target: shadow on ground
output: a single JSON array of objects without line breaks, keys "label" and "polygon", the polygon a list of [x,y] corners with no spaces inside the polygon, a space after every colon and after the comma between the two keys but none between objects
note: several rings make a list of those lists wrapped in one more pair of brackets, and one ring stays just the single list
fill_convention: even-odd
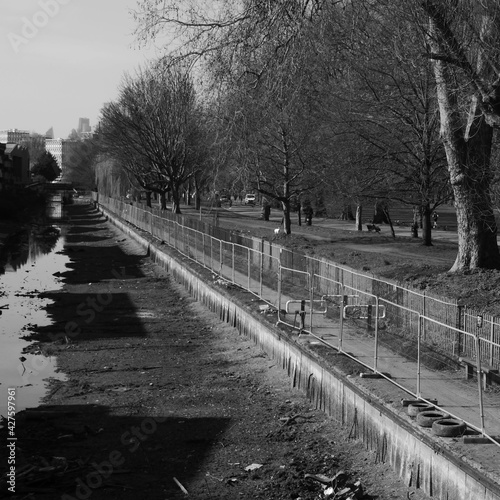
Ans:
[{"label": "shadow on ground", "polygon": [[[182,498],[186,496],[173,478],[185,484],[194,476],[214,443],[218,441],[228,425],[230,419],[220,418],[190,418],[170,416],[146,417],[137,416],[129,417],[112,416],[110,408],[97,405],[67,405],[63,406],[43,406],[17,414],[17,475],[16,494],[11,498],[34,498],[38,500],[82,498],[134,500],[145,497],[149,500]],[[2,492],[6,490],[5,478],[1,478],[0,485]],[[2,460],[2,466],[5,470],[6,460]],[[164,494],[156,496],[162,489]],[[6,434],[5,428],[0,433]]]},{"label": "shadow on ground", "polygon": [[49,326],[38,328],[36,333],[30,335],[29,339],[45,341],[85,341],[106,338],[145,336],[144,329],[129,295],[129,290],[135,288],[135,280],[145,277],[140,267],[146,257],[133,252],[127,253],[119,243],[116,234],[105,225],[105,217],[96,217],[96,213],[91,205],[72,205],[67,208],[71,225],[80,220],[83,224],[76,228],[78,234],[73,234],[75,228],[71,226],[68,231],[64,251],[71,259],[66,271],[56,273],[64,282],[66,286],[62,291],[51,291],[43,293],[41,297],[50,299],[52,303],[47,306],[47,312],[52,322]]}]

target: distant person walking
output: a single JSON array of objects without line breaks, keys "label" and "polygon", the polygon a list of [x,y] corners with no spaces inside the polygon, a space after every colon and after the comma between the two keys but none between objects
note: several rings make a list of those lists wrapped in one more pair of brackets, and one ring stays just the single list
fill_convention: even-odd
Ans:
[{"label": "distant person walking", "polygon": [[437,213],[437,212],[434,211],[432,215],[433,221],[433,227],[434,229],[437,228],[437,224],[439,216]]}]

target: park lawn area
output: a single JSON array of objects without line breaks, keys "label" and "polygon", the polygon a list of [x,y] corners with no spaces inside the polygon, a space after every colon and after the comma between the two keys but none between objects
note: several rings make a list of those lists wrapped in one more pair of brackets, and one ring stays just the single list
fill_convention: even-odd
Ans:
[{"label": "park lawn area", "polygon": [[457,244],[440,239],[434,240],[432,246],[423,246],[420,238],[412,238],[408,228],[408,236],[399,235],[395,238],[391,238],[389,227],[383,224],[381,233],[326,227],[315,224],[311,226],[292,226],[292,234],[275,236],[273,232],[276,223],[272,221],[267,222],[243,217],[244,222],[234,217],[228,218],[221,217],[219,222],[221,226],[258,237],[272,240],[277,244],[320,258],[325,258],[342,265],[423,291],[445,298],[456,299],[461,304],[481,312],[500,316],[500,270],[483,270],[449,273],[457,254]]}]

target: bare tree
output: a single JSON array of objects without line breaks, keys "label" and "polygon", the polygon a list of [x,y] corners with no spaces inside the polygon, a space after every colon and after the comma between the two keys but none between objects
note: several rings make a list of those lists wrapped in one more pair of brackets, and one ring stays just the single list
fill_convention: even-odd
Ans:
[{"label": "bare tree", "polygon": [[162,209],[166,209],[166,193],[170,192],[172,199],[172,210],[180,214],[180,197],[182,185],[191,178],[199,165],[196,144],[199,133],[199,124],[195,91],[189,72],[179,65],[169,65],[161,64],[139,72],[135,78],[127,77],[122,87],[117,101],[109,104],[103,108],[100,130],[100,142],[102,150],[119,161],[121,165],[136,181],[144,190],[159,193]]},{"label": "bare tree", "polygon": [[[497,243],[497,229],[491,198],[491,188],[494,177],[491,159],[495,129],[500,127],[500,6],[496,0],[423,0],[414,4],[405,0],[368,0],[361,2],[310,0],[280,0],[265,2],[260,0],[224,1],[214,4],[194,0],[157,2],[153,0],[140,0],[137,33],[144,40],[159,40],[168,28],[173,28],[183,41],[176,52],[179,57],[190,55],[210,63],[223,91],[232,85],[230,78],[248,77],[257,85],[275,66],[275,62],[289,61],[294,48],[318,32],[317,40],[329,40],[328,44],[315,43],[314,50],[318,53],[324,52],[332,61],[325,74],[347,79],[349,68],[348,59],[365,50],[366,39],[362,37],[369,23],[379,24],[370,34],[379,42],[381,62],[385,56],[393,65],[400,47],[415,49],[413,37],[395,38],[384,31],[391,15],[409,21],[427,37],[427,58],[431,60],[440,115],[440,128],[447,159],[448,174],[453,191],[458,223],[459,251],[452,271],[480,268],[500,268],[500,255]],[[423,187],[429,183],[430,163],[422,161]],[[411,62],[417,70],[427,63],[412,56]],[[340,71],[336,66],[338,54],[342,54],[346,63]],[[429,193],[427,189],[421,201],[428,213]],[[326,14],[340,23],[323,23]],[[388,123],[387,132],[394,127],[394,123]],[[382,146],[379,140],[373,147]],[[378,83],[373,89],[379,91]],[[398,100],[406,97],[400,94]]]},{"label": "bare tree", "polygon": [[106,155],[98,154],[95,159],[94,165],[95,175],[95,183],[98,192],[111,197],[120,198],[126,195],[129,190],[134,186],[130,180],[127,171],[119,165],[118,160],[111,158]]},{"label": "bare tree", "polygon": [[428,39],[429,49],[428,54],[433,63],[441,121],[441,134],[446,152],[451,183],[453,189],[458,225],[459,249],[452,271],[480,268],[500,268],[500,255],[497,243],[497,226],[494,215],[491,194],[493,175],[491,161],[494,131],[500,124],[500,23],[500,7],[497,2],[488,0],[480,2],[472,1],[424,0],[421,5],[429,20]]},{"label": "bare tree", "polygon": [[65,166],[65,180],[72,183],[77,187],[91,190],[95,188],[96,184],[96,174],[95,169],[98,153],[98,146],[97,141],[90,139],[81,139],[73,144]]}]

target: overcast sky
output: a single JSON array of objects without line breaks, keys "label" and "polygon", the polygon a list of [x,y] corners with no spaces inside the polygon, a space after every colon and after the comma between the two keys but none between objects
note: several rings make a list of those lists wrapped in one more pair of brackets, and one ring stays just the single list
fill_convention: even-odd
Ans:
[{"label": "overcast sky", "polygon": [[77,129],[79,117],[89,117],[91,126],[95,125],[103,103],[114,100],[124,72],[132,73],[148,59],[153,58],[159,54],[152,48],[138,49],[133,34],[135,26],[130,10],[136,8],[136,0],[0,0],[0,44],[1,48],[0,97],[0,130],[16,128],[43,134],[52,126],[56,137],[66,138],[73,128]]}]

